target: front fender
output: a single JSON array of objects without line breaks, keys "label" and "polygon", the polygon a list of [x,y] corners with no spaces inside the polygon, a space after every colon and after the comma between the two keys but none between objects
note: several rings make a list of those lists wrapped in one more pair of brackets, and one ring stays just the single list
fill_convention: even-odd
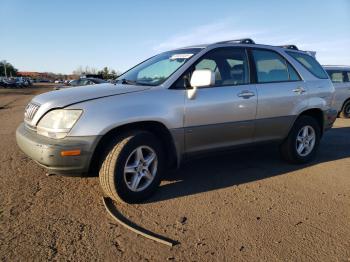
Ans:
[{"label": "front fender", "polygon": [[103,98],[76,104],[67,108],[72,109],[81,109],[84,111],[81,117],[69,133],[69,136],[78,136],[103,135],[116,127],[131,123],[146,121],[155,121],[161,123],[170,130],[183,127],[184,105],[184,90],[156,89],[152,89],[143,92],[131,93],[110,97]]}]

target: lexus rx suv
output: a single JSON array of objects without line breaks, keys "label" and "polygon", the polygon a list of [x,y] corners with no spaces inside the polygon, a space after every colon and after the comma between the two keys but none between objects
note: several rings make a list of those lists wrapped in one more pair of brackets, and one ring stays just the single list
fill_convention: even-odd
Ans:
[{"label": "lexus rx suv", "polygon": [[181,48],[156,55],[130,69],[119,77],[116,83],[72,88],[45,93],[33,98],[24,111],[24,121],[16,131],[17,142],[22,151],[53,174],[82,174],[98,170],[101,185],[105,193],[113,199],[130,203],[142,201],[153,193],[158,186],[167,168],[178,167],[182,161],[196,154],[234,148],[238,146],[269,142],[279,142],[281,155],[290,163],[306,163],[314,158],[324,131],[330,128],[335,120],[337,112],[331,107],[335,89],[327,74],[317,61],[306,52],[298,50],[296,46],[273,46],[256,44],[249,38]]}]

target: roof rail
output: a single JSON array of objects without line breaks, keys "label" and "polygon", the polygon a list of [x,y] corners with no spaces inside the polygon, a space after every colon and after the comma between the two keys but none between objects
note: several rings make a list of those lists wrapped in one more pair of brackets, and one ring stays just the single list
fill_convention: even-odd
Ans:
[{"label": "roof rail", "polygon": [[287,49],[298,50],[299,50],[296,45],[283,45],[281,46],[277,46],[279,47]]},{"label": "roof rail", "polygon": [[344,65],[321,65],[324,67],[350,67],[350,66]]},{"label": "roof rail", "polygon": [[233,43],[246,44],[255,44],[255,43],[252,39],[248,38],[245,38],[241,39],[229,40],[217,42],[215,44]]}]

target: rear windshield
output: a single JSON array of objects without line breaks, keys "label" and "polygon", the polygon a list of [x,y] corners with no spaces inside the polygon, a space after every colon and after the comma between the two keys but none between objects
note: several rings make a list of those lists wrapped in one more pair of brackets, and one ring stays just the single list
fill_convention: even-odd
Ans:
[{"label": "rear windshield", "polygon": [[316,59],[311,56],[310,55],[297,52],[288,52],[287,50],[287,53],[291,56],[303,66],[310,72],[315,76],[321,79],[328,79],[328,75],[327,74],[323,69],[321,65],[316,61]]}]

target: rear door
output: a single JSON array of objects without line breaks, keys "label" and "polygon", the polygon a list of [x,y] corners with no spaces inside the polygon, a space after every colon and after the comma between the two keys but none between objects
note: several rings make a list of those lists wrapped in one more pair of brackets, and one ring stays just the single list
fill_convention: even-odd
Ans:
[{"label": "rear door", "polygon": [[252,58],[252,62],[255,67],[257,87],[258,99],[255,134],[255,141],[279,140],[285,137],[294,121],[297,111],[301,111],[303,107],[307,108],[307,88],[305,82],[303,82],[297,72],[287,60],[278,53],[272,50],[255,48],[250,50]]},{"label": "rear door", "polygon": [[250,84],[250,79],[248,57],[245,48],[224,47],[212,50],[205,54],[194,66],[191,70],[198,69],[209,69],[215,73],[216,79],[214,86],[199,88],[194,99],[185,98],[185,115],[184,119],[185,137],[185,145],[187,153],[226,147],[252,142],[257,101],[256,88],[254,84]]}]

